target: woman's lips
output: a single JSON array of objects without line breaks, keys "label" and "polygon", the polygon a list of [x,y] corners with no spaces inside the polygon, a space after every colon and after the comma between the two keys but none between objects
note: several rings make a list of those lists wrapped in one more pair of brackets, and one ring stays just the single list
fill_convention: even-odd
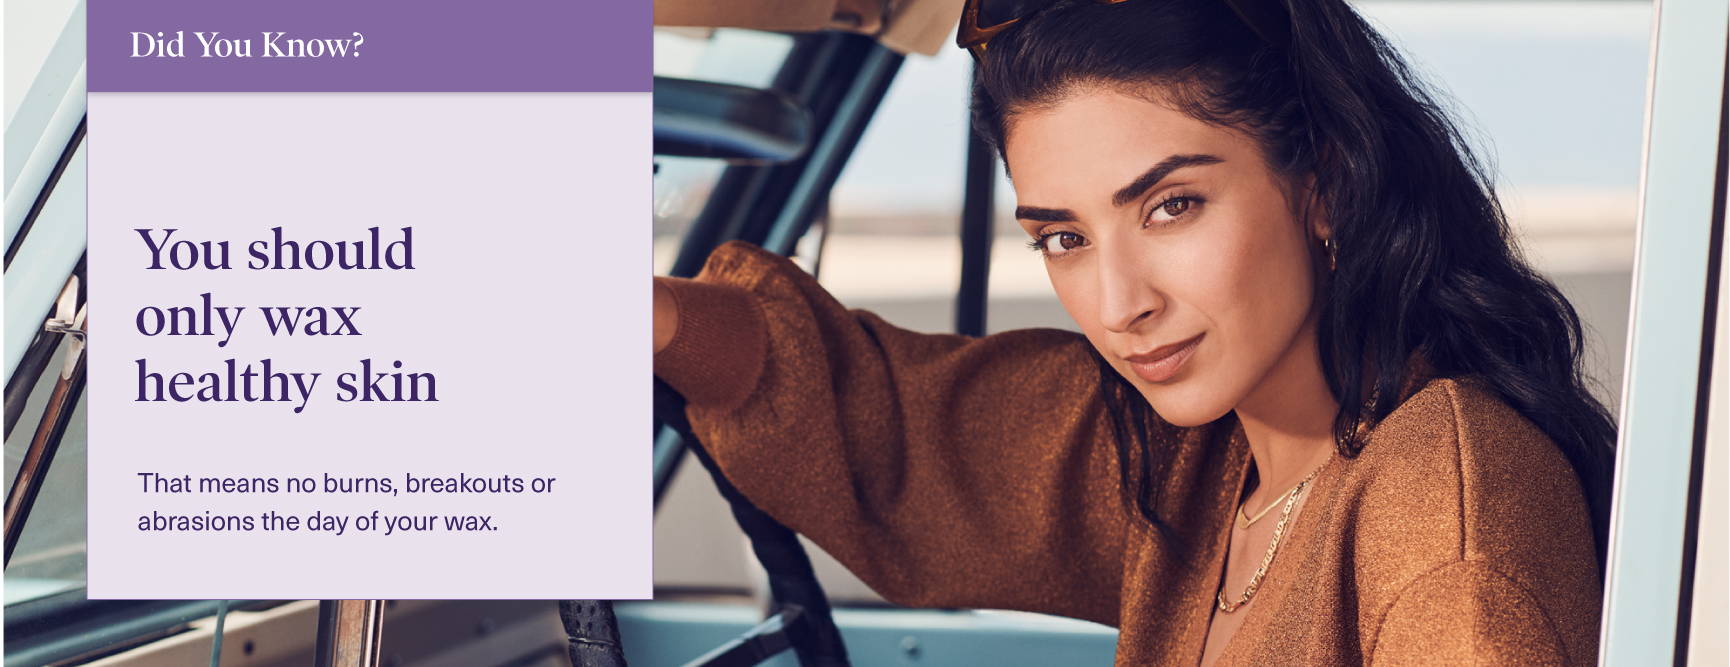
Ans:
[{"label": "woman's lips", "polygon": [[1134,372],[1145,381],[1152,383],[1164,382],[1174,377],[1192,355],[1206,332],[1184,341],[1160,347],[1148,352],[1125,357]]}]

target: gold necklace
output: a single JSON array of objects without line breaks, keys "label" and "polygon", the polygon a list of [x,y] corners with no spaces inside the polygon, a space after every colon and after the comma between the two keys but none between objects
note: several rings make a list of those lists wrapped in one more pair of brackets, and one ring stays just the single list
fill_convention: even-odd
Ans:
[{"label": "gold necklace", "polygon": [[1236,517],[1236,526],[1240,529],[1247,529],[1266,515],[1275,507],[1280,506],[1281,502],[1279,498],[1283,498],[1296,492],[1298,487],[1295,486],[1270,503],[1253,517],[1247,517],[1243,509],[1245,505],[1240,505]]},{"label": "gold necklace", "polygon": [[[1302,491],[1326,465],[1325,461],[1301,481],[1288,493],[1279,521],[1275,526],[1269,547],[1258,568],[1238,600],[1234,603],[1227,601],[1222,591],[1216,594],[1217,606],[1222,613],[1231,613],[1250,601],[1257,591],[1274,557],[1291,517],[1292,510]],[[1221,588],[1225,584],[1222,577]]]}]

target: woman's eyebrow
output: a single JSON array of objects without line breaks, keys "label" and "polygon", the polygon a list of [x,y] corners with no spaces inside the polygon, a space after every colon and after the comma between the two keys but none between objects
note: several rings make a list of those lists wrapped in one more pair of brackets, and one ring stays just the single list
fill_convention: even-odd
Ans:
[{"label": "woman's eyebrow", "polygon": [[1222,163],[1224,159],[1210,154],[1180,154],[1167,157],[1146,171],[1134,181],[1116,192],[1112,197],[1114,206],[1122,206],[1132,201],[1164,179],[1171,173],[1181,168]]},{"label": "woman's eyebrow", "polygon": [[[1209,154],[1180,154],[1170,156],[1151,167],[1132,182],[1114,193],[1112,199],[1114,206],[1122,206],[1132,201],[1151,188],[1157,185],[1174,171],[1187,167],[1216,164],[1224,162],[1223,158]],[[1017,219],[1041,222],[1070,222],[1075,220],[1075,214],[1067,209],[1058,209],[1029,206],[1018,206],[1015,213]]]},{"label": "woman's eyebrow", "polygon": [[1038,222],[1071,222],[1075,220],[1073,212],[1067,209],[1056,209],[1028,206],[1018,206],[1015,212],[1016,219]]}]

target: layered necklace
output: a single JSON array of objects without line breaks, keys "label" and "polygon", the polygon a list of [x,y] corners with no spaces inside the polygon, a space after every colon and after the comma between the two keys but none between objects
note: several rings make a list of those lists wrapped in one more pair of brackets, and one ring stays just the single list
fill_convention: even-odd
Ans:
[{"label": "layered necklace", "polygon": [[1280,518],[1276,524],[1267,550],[1259,566],[1246,587],[1235,602],[1228,601],[1222,591],[1216,594],[1218,610],[1224,613],[1232,613],[1251,600],[1259,588],[1276,553],[1290,521],[1297,500],[1327,462],[1324,462],[1313,470],[1303,479],[1283,495],[1284,500],[1283,504],[1277,499],[1253,517],[1246,516],[1241,504],[1236,515],[1236,523],[1239,528],[1246,529],[1264,516],[1275,506],[1282,506]]}]

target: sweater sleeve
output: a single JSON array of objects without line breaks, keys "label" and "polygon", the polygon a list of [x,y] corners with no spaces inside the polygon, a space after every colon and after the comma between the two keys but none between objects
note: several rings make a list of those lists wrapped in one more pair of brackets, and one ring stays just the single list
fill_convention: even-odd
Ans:
[{"label": "sweater sleeve", "polygon": [[1569,661],[1559,633],[1537,597],[1519,583],[1480,561],[1465,560],[1441,567],[1409,584],[1398,596],[1379,627],[1370,658],[1373,665],[1447,664],[1500,664],[1543,665],[1587,664],[1590,660]]},{"label": "sweater sleeve", "polygon": [[865,310],[848,310],[793,262],[741,241],[720,245],[695,279],[656,277],[671,290],[679,310],[678,326],[668,346],[655,356],[656,374],[686,397],[690,424],[730,481],[765,512],[824,548],[883,597],[906,606],[1020,609],[1117,624],[1127,512],[1121,509],[1115,450],[1104,417],[1096,366],[1083,335],[1056,329],[1021,329],[982,337],[908,332]]}]

